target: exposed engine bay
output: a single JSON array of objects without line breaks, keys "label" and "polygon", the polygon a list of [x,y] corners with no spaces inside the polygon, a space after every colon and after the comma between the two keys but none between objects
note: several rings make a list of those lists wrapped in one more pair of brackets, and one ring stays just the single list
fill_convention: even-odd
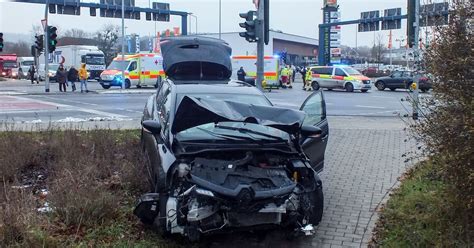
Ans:
[{"label": "exposed engine bay", "polygon": [[312,169],[308,161],[304,160],[299,154],[291,155],[275,152],[254,150],[256,151],[204,152],[194,156],[178,158],[167,174],[167,192],[161,193],[149,193],[142,196],[139,203],[134,212],[144,223],[152,224],[160,229],[163,234],[181,234],[186,236],[192,241],[196,241],[204,234],[233,230],[249,230],[280,227],[309,235],[313,233],[313,226],[318,225],[322,217],[323,205],[322,183],[317,173]]}]

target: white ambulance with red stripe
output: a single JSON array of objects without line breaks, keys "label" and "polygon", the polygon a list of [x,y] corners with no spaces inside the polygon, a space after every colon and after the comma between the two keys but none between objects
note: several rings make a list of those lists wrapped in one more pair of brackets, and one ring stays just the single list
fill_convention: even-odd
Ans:
[{"label": "white ambulance with red stripe", "polygon": [[311,83],[313,90],[318,90],[321,88],[325,88],[329,90],[336,89],[343,89],[348,92],[352,92],[355,90],[359,90],[362,92],[366,92],[371,89],[371,83],[370,78],[363,75],[358,71],[348,66],[340,66],[312,66],[308,68],[311,70],[312,76],[312,81]]},{"label": "white ambulance with red stripe", "polygon": [[[122,61],[122,55],[118,55],[102,73],[100,76],[100,84],[104,89],[108,89],[112,86],[117,86],[122,87],[122,81],[126,89],[132,86],[139,88],[143,86],[154,86],[156,88],[162,76],[164,76],[163,65],[163,60],[161,55],[153,53],[138,53],[140,54],[125,55]],[[125,78],[122,78],[122,70],[124,71]]]},{"label": "white ambulance with red stripe", "polygon": [[[280,59],[276,56],[264,56],[264,78],[266,83],[262,86],[267,89],[276,88],[277,90],[280,86],[279,81],[279,63]],[[242,66],[248,77],[256,78],[257,74],[256,61],[257,63],[257,56],[253,55],[249,55],[245,56],[232,56],[232,71],[233,69],[232,77],[237,80],[237,72]]]}]

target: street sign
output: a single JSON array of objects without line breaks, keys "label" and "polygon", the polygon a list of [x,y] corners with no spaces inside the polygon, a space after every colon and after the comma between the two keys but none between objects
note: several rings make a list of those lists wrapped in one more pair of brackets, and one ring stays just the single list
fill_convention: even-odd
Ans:
[{"label": "street sign", "polygon": [[[399,19],[395,20],[388,20],[382,21],[382,30],[388,30],[397,29],[401,29],[401,20]],[[401,14],[401,8],[394,8],[392,9],[385,9],[384,12],[384,17],[400,16]]]},{"label": "street sign", "polygon": [[359,24],[358,31],[361,32],[378,31],[380,28],[380,23],[379,21],[375,21],[372,19],[379,18],[380,16],[380,12],[378,11],[370,11],[368,12],[362,12],[361,14],[361,18],[362,22],[360,23]]},{"label": "street sign", "polygon": [[447,2],[441,2],[443,3],[438,3],[428,4],[420,6],[420,26],[423,27],[429,26],[448,25],[449,21],[449,3]]},{"label": "street sign", "polygon": [[[168,22],[170,21],[170,15],[168,14],[161,14],[153,13],[153,20],[157,21]],[[153,9],[168,10],[169,12],[170,8],[170,4],[168,3],[163,3],[153,2],[153,6],[152,4]]]}]

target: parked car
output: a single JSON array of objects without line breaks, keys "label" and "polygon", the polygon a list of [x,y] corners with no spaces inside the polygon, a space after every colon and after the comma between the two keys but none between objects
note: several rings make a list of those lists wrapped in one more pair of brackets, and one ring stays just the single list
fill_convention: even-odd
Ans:
[{"label": "parked car", "polygon": [[397,89],[410,89],[411,84],[416,81],[415,78],[419,78],[418,87],[422,92],[426,92],[432,88],[431,81],[429,77],[422,74],[417,74],[411,71],[394,71],[391,75],[384,77],[377,78],[374,85],[378,90],[382,91],[388,88],[393,91]]},{"label": "parked car", "polygon": [[142,145],[146,158],[151,192],[142,196],[134,212],[144,223],[150,224],[163,234],[180,234],[195,242],[200,236],[220,232],[281,227],[293,232],[302,232],[309,234],[321,220],[323,212],[323,200],[322,183],[318,174],[324,168],[324,155],[328,137],[328,128],[323,93],[318,90],[308,97],[299,110],[275,107],[260,90],[246,83],[230,79],[232,73],[230,57],[231,50],[227,43],[217,39],[180,37],[164,39],[161,44],[165,72],[168,77],[161,82],[156,93],[147,100],[142,121]]},{"label": "parked car", "polygon": [[[56,73],[59,67],[59,64],[48,64],[48,73],[50,81],[56,81]],[[40,64],[40,66],[38,70],[39,78],[40,81],[44,81],[46,76],[45,71],[45,64]]]},{"label": "parked car", "polygon": [[359,90],[362,92],[366,92],[371,89],[370,79],[351,67],[347,66],[315,66],[309,68],[312,72],[312,86],[314,90],[318,90],[321,88],[327,88],[328,90],[337,89],[344,89],[348,92],[352,92],[355,90]]}]

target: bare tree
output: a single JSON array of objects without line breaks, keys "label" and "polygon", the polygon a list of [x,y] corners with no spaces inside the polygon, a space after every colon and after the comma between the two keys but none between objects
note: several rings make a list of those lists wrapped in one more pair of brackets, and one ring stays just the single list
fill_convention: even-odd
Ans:
[{"label": "bare tree", "polygon": [[383,41],[383,35],[380,33],[378,33],[376,37],[375,43],[373,47],[372,48],[371,53],[372,57],[375,61],[380,63],[382,60],[383,55],[386,51],[387,50]]},{"label": "bare tree", "polygon": [[100,30],[96,33],[95,40],[97,41],[99,49],[103,51],[105,55],[106,63],[109,64],[116,55],[118,51],[116,46],[119,39],[119,26],[110,24],[105,26]]},{"label": "bare tree", "polygon": [[24,41],[20,41],[15,43],[11,42],[5,42],[4,53],[12,54],[16,54],[18,56],[31,56],[31,49],[30,51],[31,45]]},{"label": "bare tree", "polygon": [[81,38],[90,38],[91,36],[91,34],[80,29],[73,28],[68,30],[67,30],[61,35],[64,37]]}]

